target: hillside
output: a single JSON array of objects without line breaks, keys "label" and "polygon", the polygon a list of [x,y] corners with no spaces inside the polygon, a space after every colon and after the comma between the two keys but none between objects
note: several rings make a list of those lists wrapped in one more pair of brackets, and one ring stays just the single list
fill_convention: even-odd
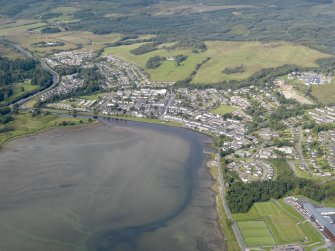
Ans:
[{"label": "hillside", "polygon": [[[292,64],[304,67],[313,67],[317,66],[315,60],[320,58],[329,57],[329,55],[301,46],[285,43],[235,42],[229,42],[211,41],[205,43],[208,49],[202,52],[192,52],[192,48],[169,47],[163,44],[160,48],[149,52],[138,55],[134,55],[132,51],[144,44],[136,44],[107,48],[103,55],[114,55],[124,60],[132,62],[145,69],[153,81],[179,81],[188,77],[194,70],[198,64],[209,58],[208,62],[204,63],[199,69],[193,80],[193,83],[215,83],[227,80],[239,80],[247,78],[264,68],[277,67],[287,64]],[[150,69],[146,68],[147,61],[151,58],[157,56],[168,58],[176,57],[178,55],[183,55],[187,56],[186,60],[178,64],[173,60],[166,60],[158,67],[154,69]],[[239,72],[227,72],[227,69],[232,69],[241,65],[244,68]]]},{"label": "hillside", "polygon": [[178,1],[172,0],[161,2],[154,0],[143,0],[137,1],[133,0],[121,1],[114,0],[106,1],[54,1],[48,0],[44,1],[32,0],[6,1],[0,0],[1,8],[0,12],[3,16],[2,23],[20,19],[30,19],[47,21],[54,25],[56,21],[60,21],[62,29],[91,31],[97,34],[115,33],[128,34],[154,34],[165,40],[226,40],[243,41],[248,40],[273,41],[284,40],[300,44],[331,53],[335,53],[335,44],[332,24],[335,20],[335,6],[331,0],[274,0],[266,1],[254,0],[250,1],[244,0],[237,1],[227,0],[220,1],[216,0],[188,0]]}]

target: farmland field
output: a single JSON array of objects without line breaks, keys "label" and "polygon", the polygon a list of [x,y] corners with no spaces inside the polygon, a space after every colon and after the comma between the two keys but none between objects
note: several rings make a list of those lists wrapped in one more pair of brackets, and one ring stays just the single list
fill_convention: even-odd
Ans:
[{"label": "farmland field", "polygon": [[[322,238],[319,233],[315,230],[309,222],[304,222],[303,217],[296,212],[295,209],[288,205],[282,200],[267,202],[257,203],[250,209],[248,213],[237,214],[233,215],[234,220],[236,220],[247,245],[250,246],[260,246],[277,245],[293,243],[306,243],[306,245],[312,244],[318,242],[322,242]],[[273,243],[271,243],[269,235],[273,238]],[[248,229],[257,229],[257,231],[252,231]],[[263,238],[256,238],[261,234]],[[269,234],[265,231],[268,230]]]},{"label": "farmland field", "polygon": [[129,45],[110,48],[105,49],[104,55],[113,55],[118,57],[122,59],[133,63],[143,68],[145,68],[146,63],[149,58],[156,56],[167,57],[171,57],[182,54],[189,57],[179,66],[173,61],[164,61],[161,66],[156,69],[146,69],[146,71],[150,76],[152,80],[157,81],[172,81],[170,82],[181,80],[187,78],[195,68],[195,66],[203,60],[206,56],[202,53],[192,53],[192,49],[176,49],[168,51],[168,50],[162,48],[151,52],[136,56],[129,52],[143,44],[132,44],[134,45]]},{"label": "farmland field", "polygon": [[320,101],[318,102],[320,102],[325,105],[334,105],[335,103],[335,84],[333,83],[331,84],[326,84],[312,87],[312,95]]},{"label": "farmland field", "polygon": [[[179,66],[173,61],[164,61],[161,66],[155,69],[145,69],[153,81],[174,81],[183,80],[191,74],[197,64],[202,62],[207,58],[211,59],[199,69],[193,80],[193,83],[214,83],[226,80],[238,80],[245,79],[264,68],[277,67],[287,64],[294,64],[307,67],[316,66],[315,60],[321,58],[328,57],[329,55],[302,46],[281,42],[264,44],[260,42],[237,42],[217,41],[205,42],[209,50],[198,53],[193,53],[191,49],[175,48],[171,50],[167,50],[162,48],[140,55],[134,55],[129,52],[143,44],[137,44],[108,48],[104,52],[105,55],[113,55],[144,68],[148,59],[155,56],[170,57],[182,54],[189,57]],[[243,72],[229,74],[223,72],[227,68],[233,68],[243,66]]]}]

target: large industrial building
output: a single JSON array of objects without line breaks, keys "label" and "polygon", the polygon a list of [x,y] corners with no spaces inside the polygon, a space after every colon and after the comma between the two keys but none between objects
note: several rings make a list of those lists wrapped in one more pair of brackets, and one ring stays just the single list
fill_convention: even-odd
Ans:
[{"label": "large industrial building", "polygon": [[314,204],[308,203],[303,203],[303,207],[307,213],[310,218],[317,223],[324,232],[329,238],[331,241],[335,242],[335,208],[318,208],[313,205]]}]

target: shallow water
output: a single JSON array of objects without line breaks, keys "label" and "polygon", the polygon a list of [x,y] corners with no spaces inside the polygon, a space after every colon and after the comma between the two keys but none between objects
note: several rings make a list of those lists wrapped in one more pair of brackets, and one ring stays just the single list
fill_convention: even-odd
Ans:
[{"label": "shallow water", "polygon": [[223,239],[216,222],[214,193],[210,189],[211,181],[207,170],[204,166],[203,143],[206,138],[185,129],[120,122],[114,122],[107,124],[77,128],[57,129],[34,136],[16,140],[8,144],[0,153],[0,250],[68,251],[77,250],[145,251],[158,250],[167,251],[219,250],[223,250]]}]

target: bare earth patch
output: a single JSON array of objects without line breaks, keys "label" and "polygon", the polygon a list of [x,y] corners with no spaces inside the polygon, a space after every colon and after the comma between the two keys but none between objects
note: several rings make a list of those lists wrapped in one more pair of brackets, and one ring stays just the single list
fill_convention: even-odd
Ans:
[{"label": "bare earth patch", "polygon": [[302,104],[313,104],[313,102],[308,99],[300,94],[290,85],[285,84],[284,81],[278,81],[277,84],[278,88],[279,86],[280,91],[285,97],[285,98],[289,99],[293,99]]}]

